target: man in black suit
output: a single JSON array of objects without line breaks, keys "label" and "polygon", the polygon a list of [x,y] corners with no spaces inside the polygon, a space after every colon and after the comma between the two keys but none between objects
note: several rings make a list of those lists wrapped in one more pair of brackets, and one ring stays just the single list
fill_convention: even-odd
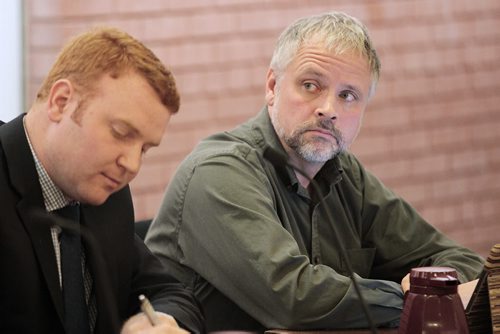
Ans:
[{"label": "man in black suit", "polygon": [[[198,304],[191,293],[166,273],[165,269],[134,234],[134,213],[128,184],[138,173],[144,153],[160,143],[170,116],[179,110],[179,98],[173,76],[149,49],[129,35],[115,29],[97,29],[76,37],[63,49],[41,87],[29,112],[0,127],[0,267],[0,333],[70,333],[73,327],[86,333],[116,333],[121,326],[122,333],[133,333],[140,330],[149,333],[203,332],[203,321]],[[95,244],[83,237],[78,253],[76,276],[83,278],[83,289],[69,280],[66,244],[71,231],[55,226],[58,209],[69,208],[74,214],[70,225],[94,235]],[[138,297],[141,293],[150,298],[160,323],[153,327],[148,318],[140,312]],[[83,312],[76,311],[78,319],[85,319],[84,326],[74,325],[73,316],[78,306],[68,306],[66,299],[75,300],[66,296],[81,289]]]}]

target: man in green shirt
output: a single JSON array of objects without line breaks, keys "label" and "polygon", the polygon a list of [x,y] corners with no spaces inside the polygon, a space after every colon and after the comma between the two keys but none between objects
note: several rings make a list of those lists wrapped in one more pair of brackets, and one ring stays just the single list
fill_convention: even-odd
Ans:
[{"label": "man in green shirt", "polygon": [[[214,135],[202,141],[180,166],[167,191],[163,203],[146,239],[148,246],[170,266],[175,276],[193,289],[203,306],[208,330],[263,330],[267,328],[310,329],[367,327],[368,323],[363,313],[340,250],[345,249],[368,307],[377,325],[397,325],[403,304],[401,281],[414,266],[447,266],[456,268],[461,283],[474,279],[482,267],[482,259],[469,250],[458,245],[424,221],[410,205],[384,186],[376,177],[369,173],[347,149],[359,132],[362,117],[379,77],[379,61],[365,27],[357,20],[343,13],[334,12],[298,20],[285,30],[279,38],[267,75],[266,86],[266,106],[257,116],[231,131]],[[288,157],[288,161],[307,175],[284,165],[274,165],[263,157],[267,146]],[[313,178],[319,185],[319,193],[310,185]]]}]

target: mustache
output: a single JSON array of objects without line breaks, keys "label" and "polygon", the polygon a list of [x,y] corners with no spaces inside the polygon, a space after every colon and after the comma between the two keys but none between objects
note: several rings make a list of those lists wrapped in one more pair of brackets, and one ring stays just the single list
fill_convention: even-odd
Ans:
[{"label": "mustache", "polygon": [[336,139],[338,143],[343,142],[343,136],[340,130],[335,127],[335,126],[330,120],[326,119],[320,119],[320,120],[304,123],[301,127],[296,130],[296,134],[300,135],[308,131],[320,128],[327,131]]}]

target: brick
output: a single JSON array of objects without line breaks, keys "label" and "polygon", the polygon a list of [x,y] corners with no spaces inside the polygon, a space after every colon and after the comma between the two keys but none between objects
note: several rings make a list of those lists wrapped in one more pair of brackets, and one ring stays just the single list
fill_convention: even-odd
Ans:
[{"label": "brick", "polygon": [[48,53],[39,53],[35,55],[31,55],[28,60],[31,69],[33,68],[32,72],[32,76],[37,79],[40,83],[45,77],[49,71],[56,58],[56,53],[52,52]]},{"label": "brick", "polygon": [[457,152],[451,155],[451,169],[458,171],[467,170],[471,170],[476,172],[480,172],[486,169],[487,161],[487,153],[482,150],[472,149],[468,151],[463,151]]},{"label": "brick", "polygon": [[432,186],[432,191],[435,200],[441,200],[446,199],[451,197],[458,198],[465,196],[469,194],[470,188],[469,189],[470,183],[467,179],[453,177],[455,178],[448,179],[436,180]]},{"label": "brick", "polygon": [[412,161],[404,159],[386,159],[382,162],[375,162],[370,165],[370,171],[383,181],[383,182],[388,184],[388,185],[396,180],[400,180],[406,178],[411,167]]},{"label": "brick", "polygon": [[160,147],[155,151],[150,154],[153,156],[160,156],[164,159],[169,156],[173,156],[182,158],[204,137],[202,132],[201,134],[199,129],[193,128],[189,128],[182,131],[168,131],[163,139]]},{"label": "brick", "polygon": [[391,139],[386,137],[382,135],[374,136],[365,136],[361,133],[351,146],[351,150],[356,154],[360,156],[365,156],[367,157],[387,154],[388,151],[390,151],[390,145]]},{"label": "brick", "polygon": [[473,182],[470,183],[469,189],[470,193],[471,193],[482,198],[498,198],[500,195],[500,182],[494,182],[491,180],[498,180],[500,177],[500,171],[497,169],[491,169],[482,173],[475,173],[474,175]]},{"label": "brick", "polygon": [[410,203],[415,206],[420,205],[428,200],[433,197],[433,189],[428,184],[418,183],[420,184],[412,183],[414,184],[406,183],[407,184],[400,183],[402,184],[397,184],[392,187],[393,191]]},{"label": "brick", "polygon": [[449,233],[457,229],[457,225],[459,226],[463,224],[463,217],[460,202],[454,202],[450,203],[429,203],[426,208],[422,210],[422,214],[426,219],[430,223],[437,228],[446,233]]},{"label": "brick", "polygon": [[209,4],[207,0],[189,1],[184,0],[182,1],[175,1],[153,0],[149,0],[145,1],[119,1],[115,4],[117,12],[122,13],[152,12],[153,13],[172,10],[180,10],[193,9],[205,7]]},{"label": "brick", "polygon": [[145,192],[154,190],[155,191],[164,189],[173,171],[170,163],[165,161],[161,163],[155,162],[144,163],[139,173],[136,177],[131,183],[131,187],[133,187],[136,191]]},{"label": "brick", "polygon": [[399,133],[391,137],[390,145],[391,149],[396,153],[403,152],[423,151],[427,150],[430,146],[430,142],[428,134],[426,132],[419,130],[413,130],[409,131],[405,131],[404,133]]},{"label": "brick", "polygon": [[[489,40],[484,44],[479,44],[479,40],[474,43],[474,47],[463,48],[463,55],[468,63],[475,64],[486,63],[490,63],[492,64],[498,61],[498,52],[500,52],[500,46],[498,43],[492,44]],[[498,66],[498,63],[495,64]]]},{"label": "brick", "polygon": [[478,206],[478,216],[474,217],[474,221],[480,221],[488,219],[497,218],[500,213],[500,208],[498,204],[498,200],[495,198],[484,198],[479,201]]},{"label": "brick", "polygon": [[[406,50],[415,50],[414,45],[422,46],[423,45],[432,45],[431,40],[433,32],[431,26],[420,24],[421,25],[410,24],[410,22],[402,22],[396,26],[382,26],[377,29],[377,36],[381,36],[381,40],[392,41],[386,47],[395,51]],[[385,46],[384,43],[378,47]],[[407,38],[411,35],[411,39]]]},{"label": "brick", "polygon": [[[210,104],[206,99],[202,100],[184,100],[181,95],[181,108],[179,112],[171,118],[171,126],[175,126],[177,124],[193,124],[193,126],[198,126],[202,124],[206,123],[207,120],[211,119],[214,111],[210,108]],[[179,90],[182,92],[182,88]]]},{"label": "brick", "polygon": [[173,15],[173,13],[170,13],[159,16],[139,19],[144,26],[144,31],[146,40],[167,41],[182,38],[190,38],[194,31],[193,32],[194,27],[190,26],[189,23],[191,16],[184,14]]},{"label": "brick", "polygon": [[498,142],[500,139],[500,134],[498,128],[498,123],[484,122],[486,123],[479,124],[475,126],[471,129],[472,133],[472,137],[475,143],[481,143]]},{"label": "brick", "polygon": [[361,131],[365,132],[386,131],[390,129],[407,128],[410,124],[411,116],[411,112],[410,108],[404,109],[397,109],[379,108],[375,109],[370,106],[366,110],[363,123],[363,127]]},{"label": "brick", "polygon": [[431,131],[427,134],[430,139],[431,145],[434,149],[436,151],[448,150],[449,149],[455,150],[459,147],[468,146],[471,141],[472,135],[471,131],[466,126],[460,125],[462,126],[444,126],[440,128],[436,128]]},{"label": "brick", "polygon": [[498,65],[489,69],[489,71],[479,71],[475,72],[470,76],[471,78],[473,88],[478,91],[485,89],[498,89],[500,92],[500,83],[498,77],[500,74],[500,66]]},{"label": "brick", "polygon": [[[218,118],[220,123],[224,123],[224,119],[236,117],[241,120],[242,119],[247,119],[254,116],[261,110],[264,105],[264,94],[249,92],[249,94],[232,95],[228,98],[218,100],[216,105],[214,106],[215,112]],[[238,124],[233,121],[232,124]],[[230,129],[234,126],[229,126]]]},{"label": "brick", "polygon": [[426,176],[434,178],[434,175],[441,175],[449,172],[450,166],[450,160],[449,156],[445,154],[440,154],[426,153],[419,156],[415,156],[410,162],[410,166],[407,171],[411,176],[415,177],[419,177]]}]

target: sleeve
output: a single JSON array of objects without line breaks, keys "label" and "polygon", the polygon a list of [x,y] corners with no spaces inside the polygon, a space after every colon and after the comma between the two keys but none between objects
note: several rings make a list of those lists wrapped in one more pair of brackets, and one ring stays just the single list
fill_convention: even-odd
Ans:
[{"label": "sleeve", "polygon": [[398,282],[414,267],[433,266],[444,266],[456,269],[461,283],[475,279],[482,269],[483,265],[483,259],[469,249],[461,246],[424,220],[415,209],[400,197],[383,185],[378,179],[363,168],[355,158],[351,156],[351,164],[346,170],[351,173],[351,178],[358,178],[357,183],[362,184],[362,202],[361,219],[366,231],[363,241],[367,246],[377,248],[376,257],[371,276]]},{"label": "sleeve", "polygon": [[[317,328],[366,327],[367,324],[349,278],[339,274],[331,268],[324,265],[312,265],[307,257],[300,253],[298,245],[292,236],[280,223],[271,186],[257,154],[250,154],[243,157],[228,155],[213,157],[196,166],[185,183],[182,177],[174,179],[168,190],[161,210],[154,223],[164,224],[161,229],[170,233],[163,241],[171,238],[173,234],[177,236],[177,242],[163,242],[161,247],[155,247],[155,252],[167,246],[181,264],[190,267],[267,328]],[[358,278],[360,286],[374,318],[380,324],[398,320],[402,307],[402,293],[399,285],[392,282]]]},{"label": "sleeve", "polygon": [[166,269],[160,261],[149,250],[138,236],[135,236],[134,245],[137,256],[136,260],[137,268],[132,279],[132,289],[129,303],[132,307],[131,314],[136,314],[139,310],[138,296],[142,294],[146,295],[150,300],[155,310],[171,315],[175,318],[179,326],[193,333],[204,333],[204,320],[201,311],[201,307],[190,290],[189,290],[167,273]]}]

